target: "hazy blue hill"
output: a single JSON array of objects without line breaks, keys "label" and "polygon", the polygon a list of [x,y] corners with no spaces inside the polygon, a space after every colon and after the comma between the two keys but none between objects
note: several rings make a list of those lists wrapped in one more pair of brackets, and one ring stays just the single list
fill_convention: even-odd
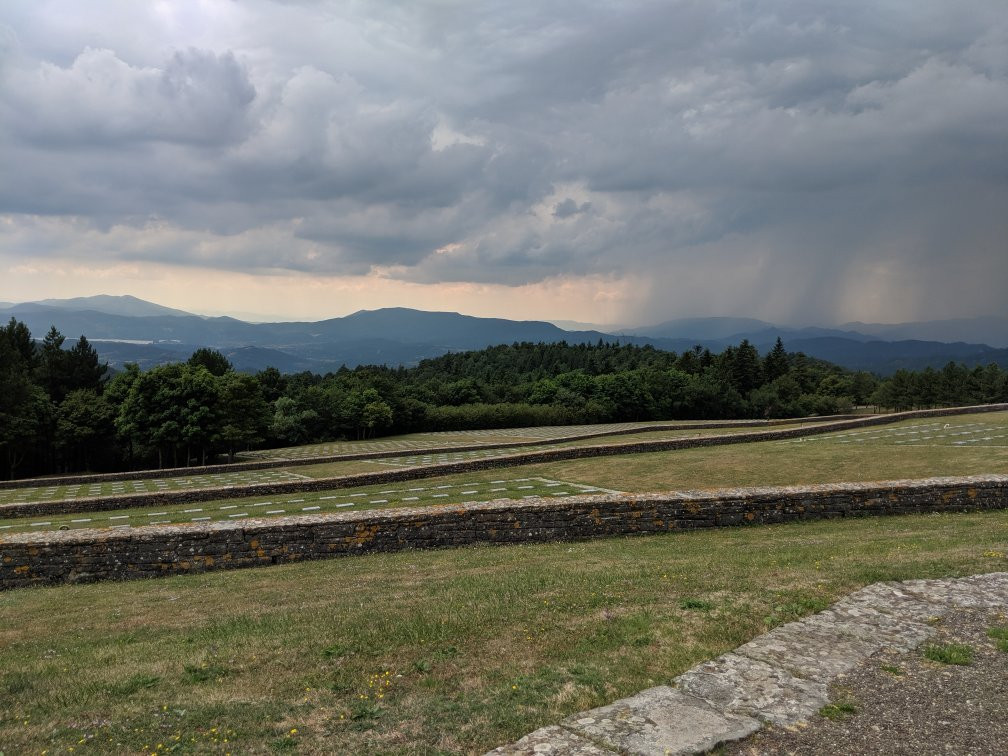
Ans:
[{"label": "hazy blue hill", "polygon": [[970,367],[995,363],[1003,367],[1008,367],[1008,349],[997,349],[981,344],[953,343],[913,340],[864,342],[838,338],[784,340],[786,348],[790,351],[797,351],[853,369],[877,372],[886,376],[899,369],[920,370],[930,366],[938,369],[950,361],[961,362]]},{"label": "hazy blue hill", "polygon": [[[366,309],[344,317],[314,322],[250,323],[228,317],[199,317],[130,297],[90,297],[77,300],[48,300],[50,304],[26,303],[0,308],[0,318],[18,317],[40,339],[54,324],[71,342],[83,334],[93,341],[104,359],[117,366],[132,360],[146,367],[183,358],[202,345],[222,350],[240,370],[258,370],[271,365],[287,373],[308,370],[322,372],[364,364],[413,365],[427,357],[515,342],[565,342],[573,344],[603,341],[647,345],[680,353],[699,344],[716,352],[747,339],[765,353],[779,336],[790,351],[798,351],[848,367],[888,374],[901,367],[919,369],[930,365],[937,368],[952,360],[979,366],[993,361],[1006,366],[1005,351],[964,338],[951,343],[920,339],[883,340],[858,331],[814,327],[786,328],[749,318],[702,318],[682,319],[614,335],[595,330],[568,331],[548,322],[473,317],[451,312],[429,312],[403,308]],[[993,333],[1005,319],[989,318],[972,321],[941,321],[884,328],[965,328],[971,323]],[[85,302],[90,309],[70,309],[70,302]],[[120,309],[118,314],[91,308]],[[135,309],[144,315],[121,314]],[[116,344],[125,341],[149,343]]]},{"label": "hazy blue hill", "polygon": [[156,304],[128,295],[119,296],[102,295],[64,299],[44,299],[34,303],[50,307],[77,311],[90,310],[113,315],[119,315],[135,317],[146,316],[192,316],[192,314],[184,311]]},{"label": "hazy blue hill", "polygon": [[719,317],[709,317],[705,318],[686,318],[670,320],[656,325],[622,329],[620,334],[672,339],[703,340],[720,340],[742,333],[758,332],[775,327],[772,323],[751,318]]},{"label": "hazy blue hill", "polygon": [[137,363],[143,371],[157,366],[186,360],[195,348],[178,345],[178,348],[170,348],[148,344],[136,344],[114,341],[97,341],[91,343],[98,353],[100,361],[106,362],[115,370],[121,369],[125,363]]},{"label": "hazy blue hill", "polygon": [[[393,348],[392,344],[411,345],[421,348],[404,350],[416,359],[450,350],[479,349],[495,344],[531,341],[583,343],[600,339],[613,340],[617,337],[594,331],[578,332],[565,331],[547,322],[535,321],[514,321],[496,318],[482,318],[447,312],[429,312],[403,308],[385,308],[380,310],[360,311],[344,317],[315,322],[300,322],[257,324],[246,324],[255,329],[257,341],[284,348],[308,349],[315,351],[321,348],[332,350],[338,345],[352,345],[379,354],[403,351]],[[372,350],[367,345],[368,341],[381,341]]]},{"label": "hazy blue hill", "polygon": [[692,318],[672,321],[655,326],[619,331],[623,334],[665,339],[677,339],[725,346],[738,343],[744,338],[757,345],[767,344],[772,345],[779,336],[783,339],[830,337],[838,337],[864,341],[874,340],[872,336],[855,331],[812,326],[799,328],[780,326],[754,319],[738,318]]},{"label": "hazy blue hill", "polygon": [[547,321],[564,330],[571,331],[595,331],[614,334],[620,334],[627,330],[626,326],[611,324],[606,325],[602,324],[579,321],[559,319],[552,319]]},{"label": "hazy blue hill", "polygon": [[[145,366],[170,362],[176,352],[207,346],[222,350],[241,369],[254,370],[271,364],[288,373],[304,370],[324,371],[361,364],[413,364],[426,357],[517,341],[582,343],[618,339],[600,332],[568,332],[544,322],[470,317],[455,313],[429,312],[400,308],[358,312],[346,317],[315,322],[249,323],[226,317],[206,318],[191,315],[130,317],[91,310],[74,310],[28,302],[0,311],[0,317],[14,316],[26,323],[36,337],[41,338],[53,324],[70,340],[83,333],[94,342],[102,357],[115,365],[134,360]],[[113,344],[117,341],[152,342],[148,344]]]},{"label": "hazy blue hill", "polygon": [[[137,344],[113,341],[92,341],[101,361],[106,362],[114,369],[121,369],[127,363],[136,363],[144,370],[157,366],[186,360],[201,345],[187,344],[156,345],[152,344]],[[237,370],[248,372],[256,372],[271,366],[285,373],[293,373],[307,370],[322,373],[339,368],[339,364],[291,355],[276,349],[248,346],[250,347],[226,348],[221,350]]]},{"label": "hazy blue hill", "polygon": [[496,318],[484,318],[462,315],[452,312],[428,312],[402,308],[385,308],[378,310],[357,312],[338,320],[340,326],[353,333],[355,338],[385,337],[411,343],[425,342],[467,344],[467,348],[482,348],[489,345],[518,341],[551,342],[574,338],[578,340],[596,339],[606,335],[596,332],[577,332],[565,331],[550,323],[541,321],[518,321]]},{"label": "hazy blue hill", "polygon": [[343,365],[353,367],[362,364],[376,364],[413,366],[425,358],[439,356],[452,351],[464,351],[460,348],[449,348],[433,344],[413,343],[406,343],[389,339],[375,339],[368,338],[336,342],[322,342],[297,347],[296,353],[319,362],[327,362],[333,370]]},{"label": "hazy blue hill", "polygon": [[774,326],[760,331],[734,334],[723,342],[738,344],[743,338],[760,347],[772,347],[778,337],[785,341],[801,339],[838,338],[848,340],[864,342],[879,340],[865,334],[854,331],[849,331],[818,327],[790,328]]},{"label": "hazy blue hill", "polygon": [[775,340],[778,335],[784,338],[802,338],[835,337],[864,341],[923,341],[949,343],[985,344],[997,348],[1008,347],[1008,317],[987,317],[888,324],[852,322],[835,327],[793,327],[781,326],[754,319],[714,317],[672,320],[658,325],[621,329],[618,333],[661,338],[680,338],[722,343],[737,343],[744,337],[755,343]]},{"label": "hazy blue hill", "polygon": [[202,318],[194,315],[174,316],[131,316],[110,314],[92,310],[71,310],[32,303],[16,305],[0,312],[4,320],[12,315],[28,325],[34,335],[41,338],[54,324],[66,337],[76,339],[81,333],[92,339],[167,341],[213,345],[246,345],[255,338],[255,325],[229,318]]},{"label": "hazy blue hill", "polygon": [[850,328],[882,340],[911,340],[915,339],[948,342],[982,343],[998,348],[1008,347],[1008,317],[978,317],[894,324],[856,323],[845,324],[844,328]]},{"label": "hazy blue hill", "polygon": [[250,323],[227,317],[201,317],[192,315],[131,317],[92,310],[74,310],[35,303],[26,303],[0,310],[0,317],[14,316],[26,323],[35,335],[42,336],[53,324],[67,336],[83,333],[92,339],[118,339],[196,343],[218,347],[255,345],[275,347],[321,345],[379,339],[394,342],[452,348],[481,348],[487,345],[520,341],[566,341],[580,343],[601,339],[615,340],[619,337],[596,331],[566,331],[548,322],[482,318],[447,312],[430,312],[401,308],[362,311],[343,317],[314,322]]},{"label": "hazy blue hill", "polygon": [[341,364],[330,360],[319,360],[304,356],[293,355],[280,350],[254,346],[247,346],[222,350],[236,370],[246,372],[257,372],[272,366],[284,373],[294,373],[308,371],[322,374],[337,370]]}]

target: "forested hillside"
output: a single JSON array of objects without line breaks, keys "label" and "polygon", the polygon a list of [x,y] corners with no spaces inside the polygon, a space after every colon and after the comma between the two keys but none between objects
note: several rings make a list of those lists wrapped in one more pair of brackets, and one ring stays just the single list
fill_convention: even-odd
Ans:
[{"label": "forested hillside", "polygon": [[0,471],[12,477],[71,471],[196,464],[246,448],[419,431],[664,419],[768,418],[837,413],[865,403],[891,409],[1008,401],[1008,373],[993,365],[971,370],[950,362],[942,371],[899,372],[884,381],[866,372],[852,372],[777,345],[764,357],[746,340],[717,354],[698,347],[680,354],[647,347],[609,344],[521,343],[447,355],[407,368],[364,366],[321,375],[306,372],[286,377],[272,367],[253,375],[236,372],[220,352],[201,348],[185,363],[160,366],[145,372],[132,365],[113,377],[83,335],[69,350],[55,327],[38,343],[24,324],[12,319],[0,332]]}]

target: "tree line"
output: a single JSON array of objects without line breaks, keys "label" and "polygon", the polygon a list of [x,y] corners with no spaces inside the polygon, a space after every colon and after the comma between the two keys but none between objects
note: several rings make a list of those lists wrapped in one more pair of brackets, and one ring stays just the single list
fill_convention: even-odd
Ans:
[{"label": "tree line", "polygon": [[940,370],[900,371],[885,380],[785,350],[780,340],[765,356],[746,340],[717,354],[700,347],[678,354],[643,346],[613,344],[517,343],[428,359],[413,367],[362,366],[321,375],[308,372],[285,376],[272,367],[253,375],[235,371],[221,352],[203,347],[184,362],[142,370],[131,364],[113,375],[84,336],[69,348],[55,327],[38,343],[24,324],[13,319],[0,330],[0,463],[9,477],[89,470],[108,470],[204,464],[246,449],[411,432],[666,419],[778,418],[840,413],[865,405],[895,409],[1008,401],[1008,373],[993,365],[971,370],[951,362]]}]

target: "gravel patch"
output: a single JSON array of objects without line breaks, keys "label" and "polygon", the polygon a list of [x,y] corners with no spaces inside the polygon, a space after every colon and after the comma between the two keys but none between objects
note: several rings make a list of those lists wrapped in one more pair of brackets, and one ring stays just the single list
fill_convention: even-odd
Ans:
[{"label": "gravel patch", "polygon": [[[803,723],[787,726],[770,725],[747,739],[723,746],[717,753],[745,756],[768,754],[942,754],[1003,755],[1008,753],[1008,652],[1001,651],[987,631],[993,627],[1008,628],[1008,617],[1003,611],[979,608],[954,610],[935,623],[936,634],[918,650],[906,652],[886,648],[863,661],[860,665],[836,678],[830,688],[831,708],[822,709],[833,717],[816,714]],[[966,645],[973,650],[973,662],[965,667],[928,660],[923,653],[928,646],[954,643]]]}]

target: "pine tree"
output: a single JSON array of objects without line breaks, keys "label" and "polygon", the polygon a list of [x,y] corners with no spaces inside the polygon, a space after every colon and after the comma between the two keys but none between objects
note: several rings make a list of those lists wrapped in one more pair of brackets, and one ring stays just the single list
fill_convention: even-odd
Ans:
[{"label": "pine tree", "polygon": [[99,354],[82,334],[80,340],[66,353],[67,392],[79,390],[86,390],[100,394],[108,377],[108,363],[99,363]]},{"label": "pine tree", "polygon": [[789,368],[787,353],[780,337],[778,337],[774,346],[767,355],[764,360],[763,371],[766,381],[770,382],[786,374]]}]

